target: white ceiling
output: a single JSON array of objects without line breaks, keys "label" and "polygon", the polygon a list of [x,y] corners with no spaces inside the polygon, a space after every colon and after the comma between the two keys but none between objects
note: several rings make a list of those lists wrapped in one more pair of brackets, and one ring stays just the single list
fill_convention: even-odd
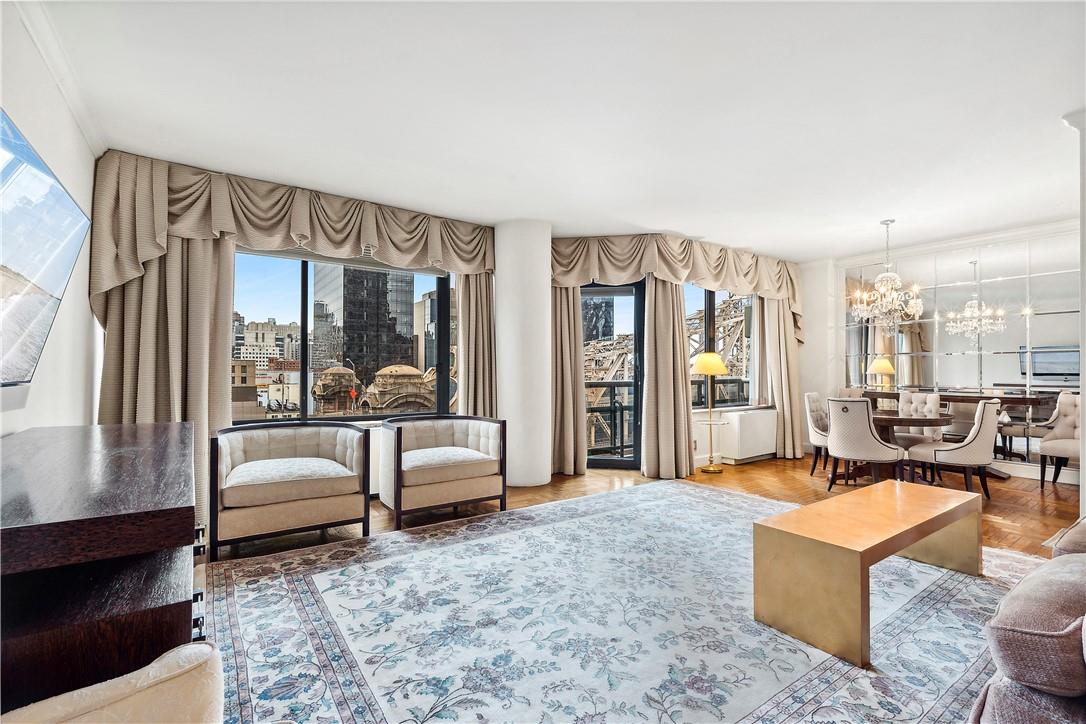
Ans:
[{"label": "white ceiling", "polygon": [[516,218],[548,219],[557,235],[672,231],[799,261],[855,254],[882,245],[881,218],[895,216],[895,246],[1077,215],[1077,138],[1059,118],[1084,104],[1084,7],[1083,3],[601,4],[48,3],[47,7],[92,131],[110,147],[484,223]]}]

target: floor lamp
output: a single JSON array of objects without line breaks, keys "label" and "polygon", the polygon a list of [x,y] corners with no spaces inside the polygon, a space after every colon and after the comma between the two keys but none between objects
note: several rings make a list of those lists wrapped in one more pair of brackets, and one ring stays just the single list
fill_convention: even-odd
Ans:
[{"label": "floor lamp", "polygon": [[709,448],[708,465],[700,468],[700,472],[717,474],[722,473],[723,469],[720,465],[714,464],[712,429],[714,424],[712,419],[714,394],[712,377],[729,374],[729,370],[720,355],[715,352],[704,352],[699,354],[694,358],[691,369],[691,374],[697,374],[704,375],[706,379],[706,392],[708,411],[708,434]]}]

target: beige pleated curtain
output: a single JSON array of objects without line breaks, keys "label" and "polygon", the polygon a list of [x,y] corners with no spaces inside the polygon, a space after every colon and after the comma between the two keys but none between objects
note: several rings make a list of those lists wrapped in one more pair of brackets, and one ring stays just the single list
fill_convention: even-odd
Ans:
[{"label": "beige pleated curtain", "polygon": [[369,254],[385,264],[407,269],[434,268],[463,275],[460,282],[473,334],[461,337],[459,385],[472,391],[461,409],[483,410],[493,406],[493,327],[480,321],[492,317],[493,294],[486,291],[493,268],[493,228],[313,191],[211,171],[111,150],[97,161],[91,241],[90,305],[106,334],[99,423],[192,421],[195,426],[198,517],[206,519],[207,483],[206,447],[209,433],[230,423],[229,359],[234,245],[261,251],[301,250],[333,259],[349,259]]},{"label": "beige pleated curtain", "polygon": [[650,272],[645,280],[645,325],[644,396],[642,426],[642,473],[653,478],[683,478],[693,471],[693,445],[690,388],[690,360],[686,330],[683,286],[660,279]]},{"label": "beige pleated curtain", "polygon": [[[552,248],[553,285],[557,288],[576,288],[594,282],[612,285],[630,284],[646,277],[646,320],[645,401],[642,426],[642,473],[655,477],[683,477],[693,468],[689,381],[689,359],[685,329],[685,314],[681,284],[689,282],[712,291],[728,291],[737,295],[756,295],[762,300],[775,302],[773,312],[788,315],[787,321],[761,314],[762,337],[784,338],[775,351],[763,350],[766,373],[760,377],[766,399],[776,396],[778,411],[777,455],[794,458],[802,454],[795,441],[801,438],[801,417],[794,414],[799,391],[795,375],[798,368],[798,344],[802,343],[801,308],[796,281],[798,274],[794,264],[748,252],[666,234],[634,235],[553,239]],[[563,329],[555,324],[554,409],[576,410],[576,399],[584,397],[583,363],[571,358],[560,365],[556,355],[574,345],[559,339]],[[575,460],[572,469],[583,468],[585,443],[559,432],[555,415],[554,461]],[[559,368],[580,370],[580,375],[558,374]]]},{"label": "beige pleated curtain", "polygon": [[556,287],[552,288],[552,380],[552,472],[569,475],[582,474],[586,471],[587,453],[587,437],[586,400],[584,380],[583,321],[581,309],[581,293],[579,287]]},{"label": "beige pleated curtain", "polygon": [[459,274],[456,281],[458,338],[457,343],[457,412],[462,415],[497,417],[496,389],[493,275],[489,270],[478,274]]}]

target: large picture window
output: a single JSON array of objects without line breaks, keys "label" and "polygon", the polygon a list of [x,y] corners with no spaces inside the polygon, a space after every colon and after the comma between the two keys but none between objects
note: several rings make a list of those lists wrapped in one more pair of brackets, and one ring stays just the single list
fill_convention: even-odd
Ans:
[{"label": "large picture window", "polygon": [[714,389],[708,389],[704,378],[696,376],[691,379],[691,393],[692,405],[695,409],[708,407],[708,395],[713,394],[713,407],[743,406],[751,404],[751,384],[754,365],[751,354],[752,296],[733,296],[727,292],[706,291],[690,283],[684,285],[689,359],[706,350],[715,350],[720,354],[729,370],[729,375],[714,378]]},{"label": "large picture window", "polygon": [[449,277],[411,271],[239,253],[235,265],[235,303],[231,379],[234,422],[289,418],[379,418],[393,415],[447,412],[455,402],[454,338],[456,317]]}]

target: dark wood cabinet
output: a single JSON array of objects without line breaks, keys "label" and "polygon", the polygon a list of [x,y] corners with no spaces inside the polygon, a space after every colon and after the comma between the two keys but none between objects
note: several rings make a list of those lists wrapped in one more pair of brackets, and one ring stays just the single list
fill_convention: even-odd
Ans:
[{"label": "dark wood cabinet", "polygon": [[2,511],[0,515],[0,697],[4,711],[41,699],[128,673],[145,665],[169,649],[192,640],[192,549],[194,522],[193,430],[190,423],[34,428],[0,439],[2,462]]}]

